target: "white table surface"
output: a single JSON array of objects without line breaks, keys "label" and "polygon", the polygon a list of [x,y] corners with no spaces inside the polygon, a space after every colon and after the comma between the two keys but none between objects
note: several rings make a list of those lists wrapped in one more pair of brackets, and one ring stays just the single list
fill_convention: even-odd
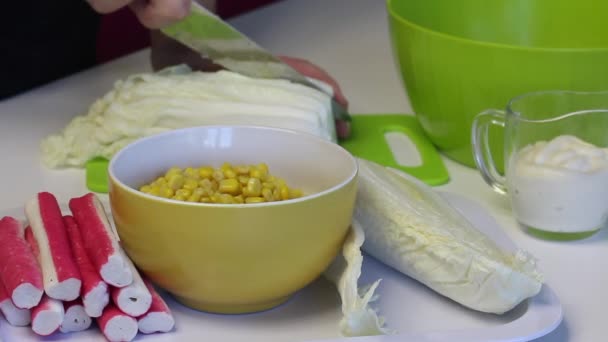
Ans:
[{"label": "white table surface", "polygon": [[[396,68],[390,47],[385,6],[382,0],[287,0],[234,19],[232,23],[260,44],[275,53],[306,58],[324,67],[338,80],[350,102],[350,112],[355,113],[410,113],[411,109]],[[86,191],[83,172],[79,170],[48,170],[41,165],[39,153],[39,141],[46,136],[59,131],[76,115],[83,113],[94,100],[109,90],[114,81],[131,74],[149,70],[148,51],[144,50],[112,62],[41,87],[16,97],[0,102],[0,162],[2,166],[0,181],[0,209],[19,207],[28,199],[40,191],[50,191],[63,199],[81,195]],[[463,194],[478,201],[490,211],[504,228],[507,235],[521,247],[530,251],[537,257],[549,283],[561,300],[564,312],[564,321],[556,330],[538,341],[604,341],[607,320],[603,313],[608,302],[608,244],[607,233],[603,231],[588,239],[575,242],[553,242],[540,240],[525,234],[517,225],[511,215],[508,202],[485,185],[476,171],[445,159],[452,180],[438,189]]]}]

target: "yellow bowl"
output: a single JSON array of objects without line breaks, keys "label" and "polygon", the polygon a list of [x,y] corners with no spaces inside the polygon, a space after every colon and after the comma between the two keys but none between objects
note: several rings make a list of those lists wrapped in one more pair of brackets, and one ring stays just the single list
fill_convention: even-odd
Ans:
[{"label": "yellow bowl", "polygon": [[[338,145],[312,135],[274,128],[241,126],[205,126],[177,130],[141,139],[125,147],[112,158],[109,168],[110,188],[110,202],[113,218],[124,249],[144,274],[187,306],[204,311],[224,313],[243,313],[263,310],[276,306],[320,276],[339,251],[349,228],[356,195],[357,162],[349,153]],[[216,204],[190,203],[156,197],[137,191],[140,186],[151,181],[173,166],[187,167],[208,164],[218,167],[224,162],[239,164],[267,163],[272,174],[285,179],[289,186],[302,189],[306,196],[297,199],[256,204]]]}]

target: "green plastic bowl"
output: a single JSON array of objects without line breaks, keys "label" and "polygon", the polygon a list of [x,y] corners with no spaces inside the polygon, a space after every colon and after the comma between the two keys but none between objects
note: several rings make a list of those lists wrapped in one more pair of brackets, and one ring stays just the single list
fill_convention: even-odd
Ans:
[{"label": "green plastic bowl", "polygon": [[[585,0],[386,0],[393,51],[412,106],[421,125],[432,141],[445,155],[463,164],[474,167],[470,138],[473,118],[480,112],[489,108],[504,108],[510,98],[527,92],[546,90],[570,90],[587,91],[608,90],[608,1]],[[494,158],[502,169],[503,152],[502,133],[498,128],[489,133]]]}]

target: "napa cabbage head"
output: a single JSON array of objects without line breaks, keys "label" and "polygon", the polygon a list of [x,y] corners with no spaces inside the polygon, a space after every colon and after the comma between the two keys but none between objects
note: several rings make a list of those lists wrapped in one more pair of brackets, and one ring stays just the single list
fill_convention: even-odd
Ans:
[{"label": "napa cabbage head", "polygon": [[357,199],[355,207],[354,218],[361,226],[366,236],[362,250],[389,266],[422,283],[438,293],[474,310],[490,313],[501,314],[513,309],[516,305],[540,292],[544,278],[537,266],[537,260],[529,253],[520,249],[513,251],[503,249],[474,226],[444,198],[427,185],[407,174],[401,174],[391,169],[359,158],[359,177]]},{"label": "napa cabbage head", "polygon": [[76,117],[59,133],[45,138],[41,144],[43,162],[50,167],[81,167],[90,159],[97,157],[111,158],[121,148],[139,138],[174,129],[203,125],[230,125],[234,124],[245,125],[249,124],[290,129],[314,134],[331,141],[336,141],[335,126],[331,111],[331,94],[285,80],[252,78],[225,70],[214,72],[199,72],[182,65],[166,69],[159,72],[132,75],[115,83],[113,89],[93,103],[86,114]]}]

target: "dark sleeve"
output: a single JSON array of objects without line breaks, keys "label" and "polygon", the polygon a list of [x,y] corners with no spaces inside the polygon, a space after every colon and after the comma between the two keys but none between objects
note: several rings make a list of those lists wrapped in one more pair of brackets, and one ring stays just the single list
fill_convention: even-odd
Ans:
[{"label": "dark sleeve", "polygon": [[9,97],[92,66],[95,64],[96,38],[99,22],[99,15],[91,9],[85,0],[61,0],[57,1],[41,0],[29,0],[27,1],[6,1],[3,6],[8,7],[0,11],[0,66],[2,70],[2,80],[0,84],[0,100]]}]

